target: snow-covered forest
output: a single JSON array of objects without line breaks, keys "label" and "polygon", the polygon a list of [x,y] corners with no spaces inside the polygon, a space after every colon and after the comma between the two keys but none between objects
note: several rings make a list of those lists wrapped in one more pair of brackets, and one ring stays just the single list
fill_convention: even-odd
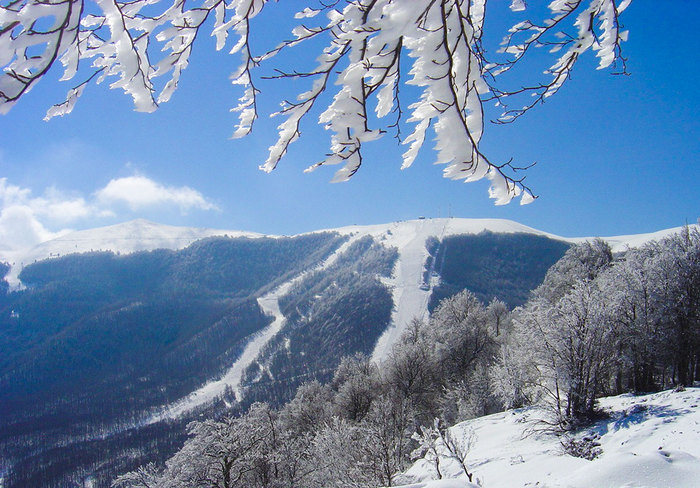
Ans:
[{"label": "snow-covered forest", "polygon": [[607,243],[597,240],[575,245],[553,266],[525,305],[510,312],[502,302],[483,303],[467,290],[441,302],[427,321],[413,321],[384,363],[377,364],[362,355],[343,358],[330,383],[311,382],[300,386],[293,400],[278,409],[257,402],[242,416],[196,421],[189,425],[190,436],[180,451],[161,466],[150,464],[117,478],[114,487],[358,487],[396,486],[416,481],[406,471],[417,458],[433,466],[433,478],[448,476],[441,468],[448,459],[463,478],[477,483],[480,468],[466,461],[474,440],[468,434],[456,435],[448,427],[458,422],[507,409],[539,404],[545,413],[522,425],[522,430],[544,431],[558,437],[567,455],[591,459],[601,454],[594,437],[576,438],[569,436],[603,417],[597,398],[628,392],[638,393],[691,385],[699,376],[700,322],[700,232],[686,228],[679,233],[614,256]]}]

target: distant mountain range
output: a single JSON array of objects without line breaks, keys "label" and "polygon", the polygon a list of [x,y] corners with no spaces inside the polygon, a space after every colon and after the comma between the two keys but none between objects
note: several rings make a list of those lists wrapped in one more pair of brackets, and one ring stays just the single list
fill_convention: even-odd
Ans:
[{"label": "distant mountain range", "polygon": [[[471,219],[422,219],[378,225],[341,227],[294,236],[268,236],[246,232],[170,227],[141,220],[68,234],[12,256],[5,276],[11,291],[0,297],[0,476],[0,486],[61,486],[90,483],[105,487],[113,476],[154,458],[165,459],[183,440],[185,423],[200,414],[214,415],[228,409],[242,409],[257,399],[279,404],[292,397],[299,384],[312,379],[327,381],[344,354],[363,353],[381,363],[412,319],[426,317],[439,300],[467,288],[485,302],[499,298],[511,308],[522,304],[569,246],[586,238],[566,239],[505,220]],[[616,252],[678,231],[678,228],[653,234],[606,238]]]}]

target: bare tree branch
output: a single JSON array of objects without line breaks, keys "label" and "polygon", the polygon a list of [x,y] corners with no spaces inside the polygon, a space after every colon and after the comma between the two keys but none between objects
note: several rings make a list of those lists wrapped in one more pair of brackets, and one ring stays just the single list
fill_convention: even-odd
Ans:
[{"label": "bare tree branch", "polygon": [[[480,142],[485,129],[485,104],[494,103],[502,109],[496,124],[513,122],[559,91],[569,78],[577,62],[586,51],[595,51],[601,69],[612,67],[615,73],[627,73],[621,47],[627,37],[619,18],[631,0],[552,0],[549,15],[541,21],[526,19],[509,28],[495,61],[488,60],[482,43],[487,0],[312,0],[294,16],[301,23],[272,49],[257,55],[253,45],[256,19],[269,0],[10,0],[0,7],[0,113],[6,113],[59,61],[65,71],[61,80],[72,80],[78,73],[82,79],[69,90],[65,100],[48,109],[46,119],[70,113],[87,85],[113,79],[110,85],[132,96],[136,111],[152,112],[172,97],[202,29],[210,29],[218,51],[227,46],[230,33],[236,38],[228,51],[241,57],[230,81],[244,90],[232,111],[239,115],[233,138],[250,134],[259,115],[257,79],[312,78],[312,86],[273,114],[284,118],[262,169],[271,172],[301,134],[301,123],[311,113],[320,110],[319,123],[331,133],[329,154],[306,171],[326,165],[342,164],[332,181],[343,181],[353,176],[363,163],[362,146],[391,130],[406,148],[401,168],[410,167],[424,143],[429,129],[436,135],[436,162],[444,165],[444,177],[468,181],[488,178],[491,182],[490,195],[500,205],[519,195],[523,204],[535,199],[520,172],[532,165],[493,162],[481,151]],[[276,68],[273,75],[261,76],[256,71],[284,52],[302,49],[318,60],[315,68]],[[527,69],[515,87],[505,74],[533,64],[533,48],[546,48],[554,57],[544,80],[532,79]],[[418,88],[404,113],[401,103],[407,84]],[[373,116],[367,110],[369,99],[377,101]],[[512,10],[524,10],[524,2],[512,2]],[[405,138],[401,132],[408,125],[411,130]]]}]

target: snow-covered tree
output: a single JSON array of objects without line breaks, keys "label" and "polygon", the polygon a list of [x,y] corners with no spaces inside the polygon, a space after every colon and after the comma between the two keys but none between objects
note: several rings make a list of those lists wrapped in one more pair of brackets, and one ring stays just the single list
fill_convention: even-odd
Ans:
[{"label": "snow-covered tree", "polygon": [[181,487],[200,487],[232,488],[244,482],[255,468],[254,460],[259,456],[266,440],[270,434],[270,426],[266,419],[268,408],[265,404],[255,404],[246,415],[239,417],[227,417],[219,421],[213,420],[198,421],[191,423],[188,429],[191,436],[180,451],[168,460],[160,486]]},{"label": "snow-covered tree", "polygon": [[529,348],[521,342],[523,338],[514,335],[511,342],[501,345],[495,363],[489,368],[489,375],[490,383],[493,393],[505,409],[518,408],[534,403],[538,397],[537,386],[539,377],[537,367],[533,362],[531,357],[527,352]]},{"label": "snow-covered tree", "polygon": [[[469,181],[487,178],[491,181],[490,195],[500,205],[519,195],[523,204],[534,198],[515,164],[491,161],[479,146],[486,124],[484,103],[494,102],[500,111],[499,123],[509,123],[560,90],[583,53],[595,51],[599,68],[615,67],[624,73],[621,45],[627,36],[618,19],[631,0],[552,0],[544,19],[524,18],[525,1],[513,0],[510,6],[518,20],[505,33],[499,52],[486,53],[486,15],[491,15],[486,0],[311,0],[301,7],[289,37],[267,52],[255,52],[256,17],[272,2],[268,0],[10,0],[0,4],[0,112],[6,112],[58,63],[64,68],[62,80],[75,80],[64,101],[48,109],[46,119],[71,112],[89,83],[109,80],[111,88],[120,89],[132,97],[136,111],[151,112],[171,98],[188,63],[197,37],[211,31],[218,50],[226,48],[240,57],[230,79],[243,90],[234,110],[240,115],[233,137],[249,135],[258,116],[259,68],[265,68],[277,54],[296,49],[304,60],[298,66],[263,72],[275,78],[309,78],[309,88],[282,104],[278,137],[261,169],[271,172],[301,133],[300,124],[307,115],[320,112],[319,123],[332,134],[328,157],[308,168],[341,163],[335,181],[348,180],[362,165],[362,146],[392,129],[407,147],[401,167],[411,166],[431,127],[436,137],[437,162],[445,165],[445,177]],[[552,54],[544,77],[530,78],[531,68],[514,77],[501,76],[529,64],[536,47],[544,47]],[[412,125],[405,137],[406,123]]]},{"label": "snow-covered tree", "polygon": [[333,385],[336,392],[334,400],[336,413],[340,417],[355,421],[360,421],[367,415],[374,399],[380,394],[379,379],[379,371],[377,365],[373,363],[366,356],[358,355],[343,358],[334,375]]},{"label": "snow-covered tree", "polygon": [[364,440],[363,447],[371,461],[368,467],[380,486],[394,486],[397,475],[409,466],[410,437],[413,432],[412,411],[410,403],[389,393],[385,393],[375,398],[369,411],[360,424]]},{"label": "snow-covered tree", "polygon": [[661,285],[663,310],[662,314],[666,322],[666,342],[672,354],[675,381],[682,385],[691,385],[700,373],[698,366],[700,345],[700,232],[696,227],[693,231],[686,227],[683,231],[659,242],[662,249],[653,265]]},{"label": "snow-covered tree", "polygon": [[433,312],[428,322],[415,321],[409,326],[384,366],[385,383],[400,397],[411,401],[417,423],[431,422],[436,416],[447,422],[453,422],[481,415],[491,410],[493,399],[486,371],[493,362],[497,352],[495,333],[497,327],[509,327],[510,320],[497,301],[486,308],[470,291],[464,291],[443,300]]},{"label": "snow-covered tree", "polygon": [[533,291],[533,297],[543,299],[548,302],[554,303],[563,297],[581,281],[591,281],[612,263],[613,257],[609,244],[599,238],[571,247],[560,260],[555,263],[548,271],[542,284]]},{"label": "snow-covered tree", "polygon": [[436,346],[439,359],[449,376],[457,380],[465,379],[478,362],[489,359],[494,352],[496,323],[502,319],[501,315],[492,313],[478,300],[475,295],[466,289],[452,297],[442,300],[431,316],[429,329],[430,339]]},{"label": "snow-covered tree", "polygon": [[300,436],[312,433],[321,425],[330,420],[332,416],[333,395],[330,388],[316,381],[303,384],[298,388],[294,398],[287,404],[283,408],[280,413],[280,417],[283,429],[291,431]]},{"label": "snow-covered tree", "polygon": [[493,323],[495,329],[494,332],[496,337],[500,336],[501,334],[509,332],[512,325],[510,313],[506,304],[502,301],[496,298],[493,298],[487,307],[487,311]]},{"label": "snow-covered tree", "polygon": [[399,342],[393,346],[392,352],[383,367],[384,381],[400,398],[408,400],[414,405],[430,409],[434,399],[435,393],[438,388],[434,360],[425,332],[425,324],[415,319],[411,324]]},{"label": "snow-covered tree", "polygon": [[610,315],[617,327],[618,358],[619,364],[615,380],[617,392],[629,389],[639,392],[651,391],[655,389],[657,367],[666,362],[662,357],[667,354],[664,329],[662,279],[653,263],[658,262],[657,256],[663,248],[657,243],[653,242],[639,248],[627,250],[623,258],[599,276],[600,285],[609,304]]},{"label": "snow-covered tree", "polygon": [[617,325],[618,353],[621,368],[616,379],[617,390],[652,391],[675,383],[691,384],[695,376],[700,324],[700,238],[697,231],[686,228],[681,232],[657,242],[650,242],[639,248],[631,249],[609,269],[598,277],[610,310],[611,317]]},{"label": "snow-covered tree", "polygon": [[595,398],[608,377],[607,373],[615,359],[614,342],[615,335],[606,310],[606,299],[595,279],[612,262],[612,254],[609,246],[602,241],[597,240],[572,247],[548,272],[542,285],[535,290],[531,299],[515,317],[515,324],[522,349],[517,353],[529,356],[537,368],[539,377],[538,382],[541,390],[545,391],[553,402],[557,424],[567,425],[590,415],[593,411]]},{"label": "snow-covered tree", "polygon": [[122,488],[197,488],[232,488],[238,486],[271,486],[263,482],[271,465],[278,462],[280,458],[273,455],[275,450],[279,450],[275,420],[275,413],[265,404],[254,404],[246,414],[239,417],[226,417],[220,420],[208,420],[191,422],[188,427],[189,438],[181,449],[166,462],[165,469],[160,470],[151,464],[120,476],[113,482],[112,486]]},{"label": "snow-covered tree", "polygon": [[422,425],[412,438],[419,444],[412,454],[413,458],[421,458],[430,464],[433,469],[437,479],[442,479],[441,462],[445,460],[451,460],[457,463],[466,477],[472,483],[473,473],[465,460],[475,439],[475,434],[471,430],[459,436],[455,436],[450,428],[446,428],[438,419],[434,419],[433,425],[427,428]]},{"label": "snow-covered tree", "polygon": [[154,463],[148,463],[147,465],[139,467],[135,471],[127,473],[118,477],[111,485],[115,488],[156,488],[158,484],[161,475],[160,471]]},{"label": "snow-covered tree", "polygon": [[318,469],[314,472],[306,486],[310,488],[366,488],[378,486],[380,481],[372,468],[376,460],[372,458],[366,448],[366,441],[363,430],[358,424],[336,417],[320,429],[314,440],[313,456]]},{"label": "snow-covered tree", "polygon": [[421,458],[431,465],[434,471],[434,476],[438,479],[442,479],[441,462],[441,451],[439,419],[436,418],[433,425],[429,427],[424,426],[420,426],[417,432],[414,433],[412,439],[417,442],[418,446],[412,453],[412,458],[415,459]]}]

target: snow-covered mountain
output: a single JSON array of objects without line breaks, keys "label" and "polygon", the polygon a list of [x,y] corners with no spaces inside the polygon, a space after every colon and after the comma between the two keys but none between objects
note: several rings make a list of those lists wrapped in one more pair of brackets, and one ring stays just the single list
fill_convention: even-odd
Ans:
[{"label": "snow-covered mountain", "polygon": [[142,219],[138,219],[119,224],[67,233],[57,238],[41,243],[30,249],[15,251],[5,255],[0,255],[0,261],[5,261],[11,264],[11,270],[6,279],[13,288],[20,285],[18,275],[25,266],[40,260],[73,254],[95,251],[108,251],[124,254],[157,249],[166,249],[175,250],[184,248],[196,241],[207,237],[228,235],[232,237],[260,237],[261,234],[250,232],[217,230],[213,229],[170,226],[156,223]]},{"label": "snow-covered mountain", "polygon": [[[372,352],[372,358],[380,363],[413,318],[426,318],[429,312],[429,301],[440,279],[435,269],[426,278],[426,262],[438,251],[428,249],[426,243],[431,238],[441,242],[450,237],[482,234],[486,232],[496,234],[520,234],[541,237],[567,243],[579,243],[593,237],[566,238],[528,227],[513,221],[496,219],[420,219],[373,225],[357,225],[317,231],[317,233],[332,233],[347,237],[347,241],[315,269],[327,267],[353,244],[368,236],[388,248],[395,248],[399,253],[391,275],[383,278],[382,283],[391,291],[393,306],[390,324],[378,339]],[[88,252],[107,251],[122,255],[158,249],[180,250],[199,240],[215,236],[242,237],[256,239],[281,237],[243,231],[169,226],[138,219],[120,224],[74,232],[42,243],[29,250],[13,254],[10,271],[5,278],[14,290],[22,287],[19,276],[24,266],[41,260]],[[256,299],[262,310],[275,319],[269,328],[252,339],[246,352],[219,378],[213,380],[177,403],[166,416],[170,416],[210,401],[229,387],[240,393],[243,370],[254,363],[263,349],[281,328],[285,318],[279,308],[278,300],[305,276],[306,272],[291,277],[265,296]],[[651,240],[660,239],[681,229],[675,228],[648,234],[610,237],[604,238],[611,246],[614,252],[641,245]],[[153,418],[162,418],[162,413]]]},{"label": "snow-covered mountain", "polygon": [[[32,464],[59,466],[65,452],[78,453],[86,442],[105,442],[128,458],[135,442],[162,442],[173,447],[179,438],[171,435],[175,427],[203,412],[259,401],[282,402],[292,397],[297,387],[309,379],[329,380],[342,355],[362,352],[380,364],[413,318],[426,318],[436,302],[467,287],[484,302],[496,297],[511,307],[524,303],[530,290],[539,285],[547,270],[572,244],[589,238],[562,238],[505,219],[423,219],[325,230],[294,236],[269,236],[249,232],[164,226],[143,220],[71,233],[11,256],[7,280],[18,292],[0,298],[0,309],[0,405],[0,433],[0,453],[4,449],[30,473]],[[615,252],[679,231],[671,229],[652,234],[606,238]],[[35,444],[39,438],[46,448],[35,451],[8,447]]]},{"label": "snow-covered mountain", "polygon": [[[11,264],[11,269],[5,278],[13,289],[21,286],[18,276],[24,266],[45,259],[94,251],[109,251],[120,254],[159,249],[179,250],[198,240],[215,236],[243,237],[254,238],[280,236],[245,231],[172,226],[151,222],[144,219],[138,219],[119,224],[67,233],[57,238],[43,242],[32,248],[0,254],[0,260]],[[564,237],[535,229],[510,220],[496,219],[483,219],[445,218],[439,219],[420,219],[372,225],[357,225],[321,230],[316,232],[332,232],[359,237],[368,235],[382,239],[385,245],[397,247],[402,253],[398,273],[403,274],[405,261],[424,260],[424,243],[429,236],[440,237],[455,235],[476,234],[486,231],[496,233],[521,233],[542,236],[570,243],[577,243],[592,239],[594,237]],[[681,226],[646,234],[600,237],[610,244],[613,252],[619,252],[629,247],[636,247],[679,231]],[[399,282],[411,277],[398,275]],[[422,253],[416,254],[418,247]]]},{"label": "snow-covered mountain", "polygon": [[[519,233],[545,237],[568,243],[579,243],[594,237],[566,238],[528,227],[513,221],[497,219],[475,219],[449,218],[445,219],[420,219],[373,225],[356,225],[318,231],[336,233],[348,236],[351,243],[368,235],[388,247],[395,247],[399,254],[393,275],[384,281],[393,289],[394,310],[390,326],[379,340],[372,356],[377,362],[386,357],[392,345],[401,334],[405,326],[415,317],[426,318],[428,311],[428,304],[432,288],[429,283],[424,283],[424,266],[429,254],[425,242],[432,237],[440,241],[446,237],[460,235],[473,235],[485,232],[504,234],[514,234]],[[159,249],[179,250],[198,240],[215,236],[259,238],[276,236],[242,231],[169,226],[139,219],[120,224],[74,232],[40,244],[33,248],[12,256],[11,269],[6,278],[11,288],[22,287],[18,276],[24,265],[45,259],[93,251],[109,251],[120,254]],[[637,247],[651,240],[658,240],[681,229],[674,228],[646,234],[608,237],[602,238],[610,244],[615,253],[630,247]]]},{"label": "snow-covered mountain", "polygon": [[[72,232],[39,244],[32,248],[15,252],[10,255],[0,255],[0,259],[11,263],[16,268],[42,259],[92,251],[110,251],[123,254],[156,249],[181,249],[200,239],[215,236],[246,237],[279,237],[274,235],[246,231],[172,226],[155,223],[142,218],[114,225]],[[657,240],[679,231],[681,227],[666,229],[651,233],[608,237],[599,236],[581,237],[564,237],[532,228],[509,220],[491,219],[442,218],[438,219],[420,219],[372,225],[357,225],[320,230],[316,232],[337,232],[342,234],[384,236],[388,245],[402,248],[416,238],[465,234],[477,234],[484,231],[499,233],[527,233],[575,243],[600,237],[610,244],[615,253],[629,247],[636,247],[652,240]]]}]

